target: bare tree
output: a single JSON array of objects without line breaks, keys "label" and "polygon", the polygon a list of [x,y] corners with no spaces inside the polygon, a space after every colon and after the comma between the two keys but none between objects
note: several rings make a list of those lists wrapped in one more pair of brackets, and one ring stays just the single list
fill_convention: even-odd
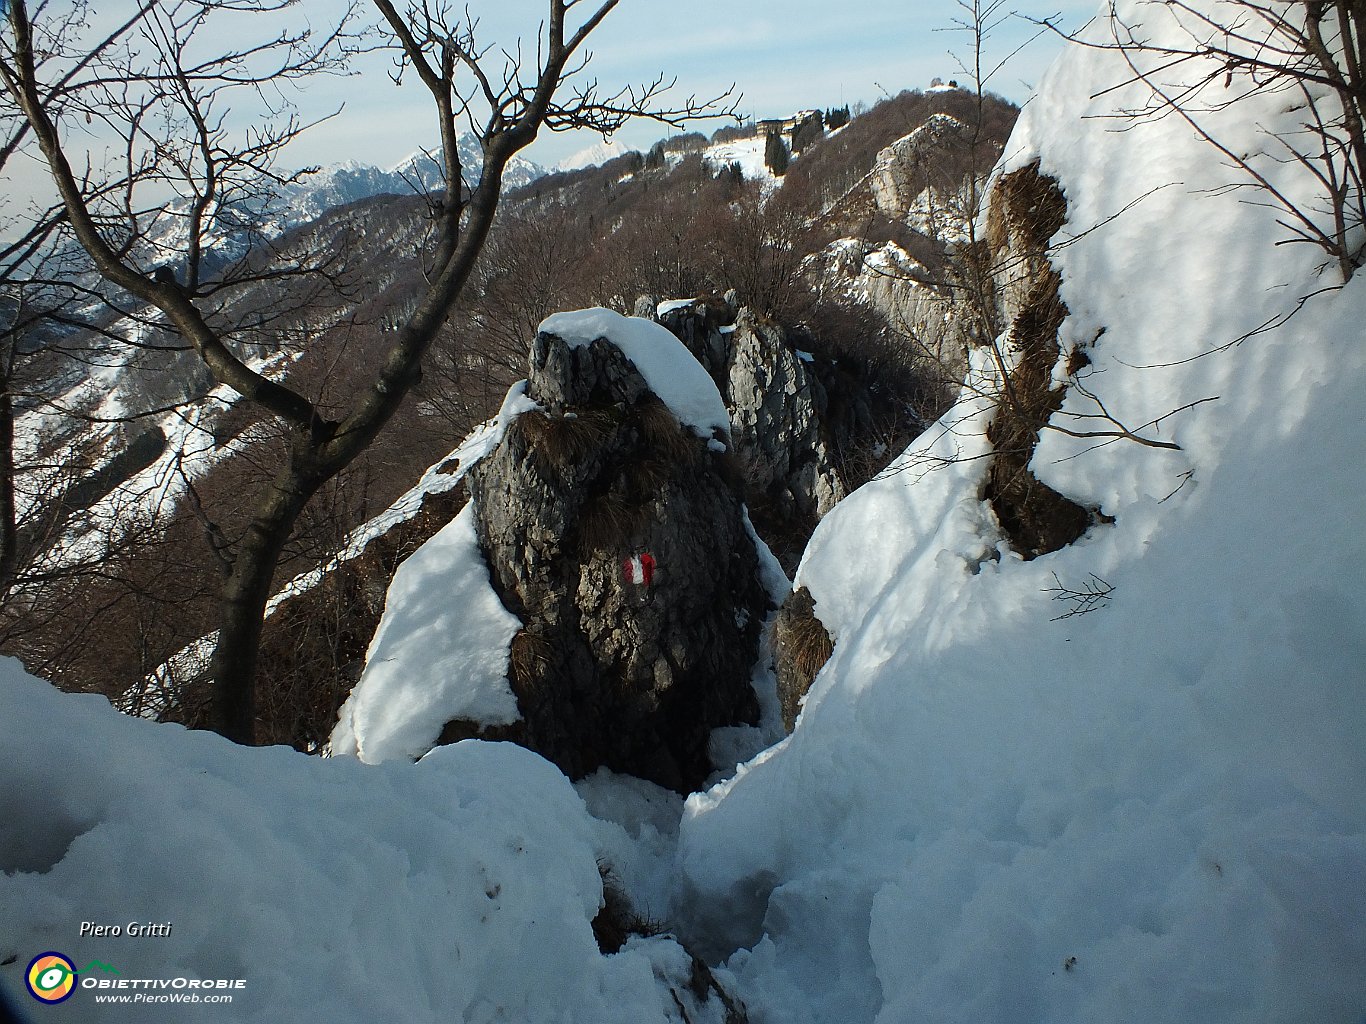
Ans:
[{"label": "bare tree", "polygon": [[[1126,17],[1112,1],[1103,28],[1108,38],[1092,33],[1060,33],[1076,44],[1117,52],[1131,74],[1115,88],[1140,82],[1149,92],[1142,104],[1116,112],[1118,118],[1135,122],[1168,116],[1179,118],[1216,151],[1237,175],[1229,186],[1250,191],[1253,202],[1275,208],[1290,240],[1319,247],[1345,284],[1366,259],[1366,41],[1366,7],[1357,0],[1222,0],[1217,4],[1199,5],[1179,0],[1151,4],[1176,28],[1175,34],[1156,35],[1135,16]],[[1261,127],[1269,144],[1264,154],[1235,147],[1210,127],[1210,115],[1264,94],[1278,94],[1298,117],[1292,128]],[[1314,181],[1318,198],[1303,202],[1274,181],[1276,164],[1293,164]]]},{"label": "bare tree", "polygon": [[[70,477],[70,467],[22,465],[16,448],[15,419],[21,405],[35,405],[51,398],[41,385],[63,361],[77,356],[61,344],[62,333],[81,325],[82,301],[87,297],[79,279],[86,266],[71,250],[63,204],[39,197],[0,199],[0,605],[4,604],[38,546],[20,543],[22,535],[35,533],[35,510],[16,495],[20,476],[39,476],[38,489],[48,494],[59,490],[58,481]],[[49,19],[35,54],[35,69],[46,82],[42,101],[51,108],[76,103],[89,85],[88,72],[125,41],[140,19],[141,10],[93,38],[74,44],[92,16],[89,4],[76,1]],[[34,138],[30,125],[8,91],[0,92],[0,177],[6,176],[20,161],[33,157]],[[89,339],[79,349],[90,352]]]},{"label": "bare tree", "polygon": [[[160,312],[167,326],[191,346],[216,380],[274,416],[287,436],[285,462],[257,499],[249,525],[232,550],[222,592],[217,643],[212,663],[215,728],[232,739],[251,743],[255,733],[254,683],[263,616],[277,563],[301,512],[315,493],[367,448],[419,379],[422,359],[469,280],[496,214],[506,166],[542,130],[589,128],[608,134],[636,115],[676,125],[690,117],[727,112],[726,98],[669,104],[665,79],[608,93],[583,74],[589,62],[584,43],[619,2],[610,0],[585,9],[583,0],[550,0],[532,61],[517,47],[494,51],[476,39],[477,23],[442,3],[416,2],[401,10],[388,0],[373,0],[399,71],[417,75],[436,107],[446,190],[434,207],[426,289],[405,321],[394,331],[381,367],[347,412],[333,418],[302,393],[254,368],[233,343],[233,328],[216,313],[215,294],[234,280],[232,273],[213,279],[205,258],[216,212],[239,195],[286,179],[274,169],[281,149],[307,126],[286,110],[234,141],[225,120],[237,95],[275,93],[290,81],[340,70],[354,46],[346,18],[321,35],[300,30],[204,59],[198,46],[211,19],[223,14],[257,16],[281,10],[289,0],[143,0],[139,42],[102,61],[97,79],[106,89],[100,103],[54,104],[36,41],[44,5],[31,18],[26,0],[11,0],[9,34],[0,51],[0,81],[21,111],[52,173],[70,228],[107,282]],[[109,180],[175,185],[187,240],[180,278],[141,263],[137,245],[150,218],[164,215],[164,204],[138,206],[136,188],[110,188]],[[65,125],[77,114],[98,118],[124,145],[122,171],[105,177],[76,167]],[[483,156],[477,182],[468,180],[456,145],[462,126],[478,134]],[[257,267],[256,277],[280,272],[280,267]]]}]

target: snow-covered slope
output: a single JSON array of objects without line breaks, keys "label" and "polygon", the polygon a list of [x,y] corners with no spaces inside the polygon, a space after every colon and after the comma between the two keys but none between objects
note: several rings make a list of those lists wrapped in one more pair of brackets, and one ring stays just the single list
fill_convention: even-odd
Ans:
[{"label": "snow-covered slope", "polygon": [[[710,166],[718,170],[735,164],[739,165],[742,173],[747,180],[756,180],[776,183],[777,179],[765,162],[765,150],[768,136],[757,133],[753,136],[710,145],[703,151],[704,158]],[[798,159],[799,154],[792,158]]]},{"label": "snow-covered slope", "polygon": [[[733,976],[755,1024],[962,1022],[1299,1022],[1359,1024],[1366,1002],[1366,605],[1362,592],[1366,369],[1366,275],[1313,299],[1283,325],[1221,349],[1330,283],[1308,246],[1281,246],[1275,212],[1224,188],[1233,173],[1177,120],[1143,121],[1120,133],[1103,114],[1136,101],[1129,70],[1113,52],[1071,49],[1045,78],[1006,154],[1013,167],[1037,160],[1062,183],[1070,208],[1054,261],[1063,275],[1064,349],[1094,340],[1087,386],[1116,418],[1181,450],[1045,435],[1032,466],[1044,482],[1115,517],[1069,548],[1025,563],[1010,553],[981,497],[988,404],[969,397],[886,473],[823,520],[800,571],[837,643],[792,737],[685,807],[675,846],[667,799],[598,779],[580,787],[601,822],[543,762],[514,748],[465,742],[412,765],[319,761],[278,750],[238,751],[213,737],[118,718],[91,697],[62,696],[8,668],[0,674],[0,740],[6,753],[0,822],[0,981],[16,992],[27,960],[47,948],[115,964],[129,977],[242,976],[249,986],[232,1019],[683,1021],[658,979],[687,974],[686,956],[671,941],[635,940],[618,956],[599,957],[588,928],[599,894],[594,856],[613,861],[636,899]],[[1272,95],[1211,115],[1208,124],[1241,153],[1260,145],[1256,129],[1290,117]],[[167,941],[78,940],[79,921],[174,921]],[[1095,578],[1111,589],[1093,612],[1060,619],[1075,603],[1054,598]],[[1312,198],[1293,165],[1267,163],[1286,195]],[[68,1003],[71,1019],[104,1019],[84,989]],[[1157,34],[1161,9],[1125,0]],[[1097,407],[1074,389],[1062,411],[1094,413]],[[177,1019],[224,1019],[221,1006]]]},{"label": "snow-covered slope", "polygon": [[[981,496],[989,405],[970,396],[881,478],[847,499],[819,527],[798,575],[836,639],[835,655],[816,681],[795,734],[729,785],[691,800],[681,830],[679,916],[730,959],[749,1001],[780,1021],[1360,1021],[1366,999],[1366,701],[1366,607],[1361,592],[1363,541],[1366,363],[1358,325],[1366,312],[1366,280],[1318,297],[1280,328],[1215,351],[1294,308],[1298,298],[1330,284],[1309,247],[1279,247],[1275,212],[1221,188],[1233,173],[1175,117],[1116,132],[1101,114],[1136,102],[1139,85],[1091,99],[1130,74],[1114,54],[1076,49],[1064,55],[1027,108],[1006,155],[1012,167],[1036,160],[1063,183],[1070,209],[1055,258],[1071,315],[1063,327],[1064,351],[1096,338],[1087,385],[1117,419],[1135,427],[1172,413],[1145,433],[1181,444],[1180,452],[1046,433],[1032,466],[1044,482],[1117,518],[1066,550],[1026,563],[1009,553]],[[1254,127],[1288,119],[1274,95],[1208,119],[1241,152],[1255,144]],[[1080,601],[1056,600],[1060,586],[1081,593],[1113,587],[1093,613],[1059,619]],[[1311,202],[1308,177],[1269,162],[1286,194]],[[1074,389],[1062,412],[1100,411]],[[1153,5],[1121,5],[1142,10],[1147,31],[1159,31]]]},{"label": "snow-covered slope", "polygon": [[[102,698],[63,696],[0,658],[7,783],[0,791],[0,963],[0,984],[35,1020],[53,1012],[68,1020],[164,1019],[180,1021],[276,1021],[298,1016],[330,1021],[637,1022],[667,1019],[675,1004],[659,979],[671,978],[685,1000],[691,961],[670,939],[635,940],[613,958],[599,957],[590,923],[602,899],[594,835],[602,830],[563,776],[536,755],[511,745],[472,743],[442,749],[416,766],[374,769],[353,759],[313,759],[283,748],[246,750],[210,735],[111,715]],[[89,983],[147,980],[120,990],[81,988],[56,1012],[24,995],[23,970],[36,953],[64,952]],[[111,1007],[96,1001],[102,995],[142,996],[148,1003],[192,995],[184,978],[242,980],[229,1006],[206,1002]],[[78,937],[82,920],[120,927],[118,936]],[[171,926],[155,938],[129,935],[129,921]],[[83,969],[95,959],[117,972]]]}]

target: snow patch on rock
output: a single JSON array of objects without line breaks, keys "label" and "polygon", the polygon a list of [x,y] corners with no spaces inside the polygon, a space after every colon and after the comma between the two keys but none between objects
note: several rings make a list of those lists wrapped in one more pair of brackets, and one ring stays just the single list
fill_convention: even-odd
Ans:
[{"label": "snow patch on rock", "polygon": [[415,759],[433,748],[445,722],[460,719],[491,725],[510,724],[520,717],[515,697],[506,681],[509,645],[521,622],[506,610],[492,587],[473,526],[473,508],[468,503],[455,519],[399,566],[386,596],[385,614],[368,651],[363,675],[342,709],[331,741],[333,754],[351,754],[372,763],[405,757]]},{"label": "snow patch on rock", "polygon": [[562,338],[571,348],[588,346],[597,339],[605,338],[621,351],[635,366],[651,389],[670,409],[678,420],[699,436],[710,439],[715,433],[728,438],[730,426],[729,413],[714,382],[697,360],[671,332],[651,320],[625,316],[610,309],[598,308],[554,314],[543,321],[537,330]]}]

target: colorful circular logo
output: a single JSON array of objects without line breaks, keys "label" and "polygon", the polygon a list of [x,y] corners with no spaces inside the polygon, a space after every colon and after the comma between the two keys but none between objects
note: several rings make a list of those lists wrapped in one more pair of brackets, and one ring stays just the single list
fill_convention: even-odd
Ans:
[{"label": "colorful circular logo", "polygon": [[58,1003],[70,997],[76,989],[77,974],[72,962],[61,953],[50,951],[38,955],[29,964],[25,977],[27,989],[34,998],[45,1003]]}]

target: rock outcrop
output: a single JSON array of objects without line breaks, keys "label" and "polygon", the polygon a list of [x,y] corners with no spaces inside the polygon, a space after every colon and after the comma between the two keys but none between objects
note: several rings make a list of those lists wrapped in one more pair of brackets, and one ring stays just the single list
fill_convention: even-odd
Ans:
[{"label": "rock outcrop", "polygon": [[746,496],[762,532],[771,539],[795,527],[797,553],[817,521],[851,489],[838,466],[838,450],[855,446],[857,435],[866,433],[871,417],[866,392],[842,379],[833,365],[793,346],[783,329],[726,300],[701,298],[690,303],[664,305],[658,320],[690,349],[712,376],[726,404],[732,424],[732,449],[745,480]]},{"label": "rock outcrop", "polygon": [[[927,196],[927,192],[956,191],[958,184],[950,172],[974,143],[971,126],[948,114],[938,113],[930,116],[925,123],[879,152],[869,182],[875,204],[878,210],[890,217],[904,220],[928,235],[946,240],[947,223],[938,223],[934,216],[934,206],[941,206],[941,220],[948,221],[949,196]],[[927,217],[927,223],[916,223]]]},{"label": "rock outcrop", "polygon": [[[759,579],[759,564],[726,440],[684,423],[619,347],[604,336],[587,343],[543,332],[534,341],[527,395],[537,405],[510,423],[500,444],[466,478],[475,506],[476,529],[496,593],[524,625],[511,644],[509,677],[523,720],[498,732],[539,752],[576,778],[604,765],[684,792],[699,787],[710,772],[708,736],[718,726],[755,722],[758,708],[750,680],[769,603]],[[474,723],[452,723],[443,739],[479,734]],[[618,317],[623,323],[657,330],[664,345],[678,344],[655,324]]]},{"label": "rock outcrop", "polygon": [[726,400],[732,416],[736,455],[744,462],[752,485],[801,515],[821,517],[846,494],[845,484],[836,468],[834,455],[824,433],[830,419],[829,393],[813,369],[814,357],[786,345],[781,328],[764,324],[744,309],[732,334],[727,363]]}]

